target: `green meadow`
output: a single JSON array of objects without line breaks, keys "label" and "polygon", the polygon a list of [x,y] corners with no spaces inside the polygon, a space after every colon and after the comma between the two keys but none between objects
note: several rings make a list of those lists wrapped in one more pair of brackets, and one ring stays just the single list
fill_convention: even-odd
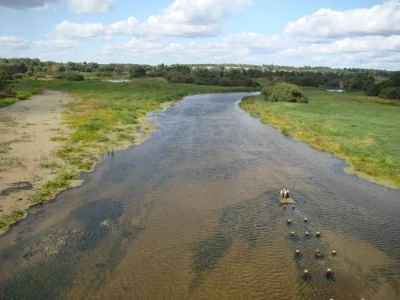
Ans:
[{"label": "green meadow", "polygon": [[400,101],[390,101],[375,97],[368,97],[358,93],[329,93],[321,90],[305,87],[304,92],[309,100],[309,104],[280,102],[268,102],[264,100],[262,95],[243,98],[240,106],[254,116],[259,118],[262,122],[267,123],[277,128],[284,134],[303,141],[318,149],[331,152],[337,156],[346,160],[350,167],[351,172],[355,172],[360,176],[393,187],[400,187]]}]

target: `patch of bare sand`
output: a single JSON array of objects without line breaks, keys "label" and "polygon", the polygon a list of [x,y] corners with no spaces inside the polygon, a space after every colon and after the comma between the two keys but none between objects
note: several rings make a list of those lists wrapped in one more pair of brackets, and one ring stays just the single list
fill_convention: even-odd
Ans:
[{"label": "patch of bare sand", "polygon": [[8,107],[0,108],[0,216],[8,213],[13,209],[27,209],[32,203],[28,200],[34,189],[39,187],[46,181],[53,178],[57,175],[55,169],[64,163],[55,157],[51,152],[62,144],[59,142],[50,140],[51,137],[64,135],[68,134],[68,127],[62,123],[62,113],[66,104],[74,100],[72,96],[63,92],[44,90],[41,94],[33,96],[27,100],[20,101]]}]

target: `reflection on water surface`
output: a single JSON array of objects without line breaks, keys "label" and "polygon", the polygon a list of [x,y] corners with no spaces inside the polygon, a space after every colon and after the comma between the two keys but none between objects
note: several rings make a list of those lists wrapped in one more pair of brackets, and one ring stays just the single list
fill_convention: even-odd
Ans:
[{"label": "reflection on water surface", "polygon": [[[116,153],[97,166],[93,173],[82,175],[86,182],[80,187],[67,190],[43,207],[33,208],[28,217],[0,238],[0,283],[2,299],[178,299],[360,299],[400,299],[400,227],[397,214],[400,210],[399,191],[376,185],[342,172],[343,163],[329,154],[316,151],[302,143],[283,136],[273,128],[262,124],[239,109],[237,103],[245,94],[217,94],[187,97],[173,108],[152,115],[160,124],[161,129],[143,144]],[[284,209],[277,199],[281,188],[289,188],[297,207]],[[332,279],[325,276],[327,267],[335,271]],[[315,250],[320,249],[322,255],[316,259]],[[303,278],[304,269],[309,271],[310,277]],[[317,231],[321,232],[321,238],[314,237]],[[295,255],[297,248],[301,254]]]}]

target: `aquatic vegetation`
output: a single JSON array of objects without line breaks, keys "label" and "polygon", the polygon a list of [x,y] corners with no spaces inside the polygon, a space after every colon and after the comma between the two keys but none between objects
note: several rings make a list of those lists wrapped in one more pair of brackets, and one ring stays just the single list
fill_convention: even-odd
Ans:
[{"label": "aquatic vegetation", "polygon": [[19,221],[25,214],[25,212],[24,211],[17,208],[13,209],[12,209],[10,213],[6,214],[7,215],[0,216],[0,232],[5,231],[10,225],[15,223]]},{"label": "aquatic vegetation", "polygon": [[32,195],[31,200],[34,204],[39,204],[44,202],[48,199],[55,196],[59,192],[63,190],[69,186],[70,181],[77,178],[77,174],[76,170],[68,169],[64,169],[53,179],[45,182],[40,189],[36,190],[34,194]]},{"label": "aquatic vegetation", "polygon": [[275,226],[276,220],[266,216],[268,208],[265,205],[265,195],[261,195],[259,199],[255,199],[244,204],[226,208],[223,211],[219,221],[219,229],[214,235],[198,243],[192,250],[192,266],[193,270],[196,275],[192,282],[191,289],[195,289],[207,272],[213,271],[218,261],[224,257],[230,249],[235,239],[242,239],[251,248],[257,247],[261,236],[268,235],[267,228]]}]

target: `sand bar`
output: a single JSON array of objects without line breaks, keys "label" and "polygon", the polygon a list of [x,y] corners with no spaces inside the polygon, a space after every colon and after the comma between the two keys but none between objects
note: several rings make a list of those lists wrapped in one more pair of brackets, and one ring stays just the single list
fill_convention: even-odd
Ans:
[{"label": "sand bar", "polygon": [[66,104],[75,100],[72,95],[57,91],[44,90],[38,95],[33,96],[27,100],[20,101],[10,106],[0,109],[0,216],[8,213],[14,209],[25,209],[31,205],[29,198],[35,188],[39,188],[45,181],[54,178],[57,174],[56,169],[50,166],[64,164],[52,154],[53,150],[61,146],[61,142],[51,141],[51,137],[69,134],[68,128],[62,123],[62,111],[66,109]]}]

